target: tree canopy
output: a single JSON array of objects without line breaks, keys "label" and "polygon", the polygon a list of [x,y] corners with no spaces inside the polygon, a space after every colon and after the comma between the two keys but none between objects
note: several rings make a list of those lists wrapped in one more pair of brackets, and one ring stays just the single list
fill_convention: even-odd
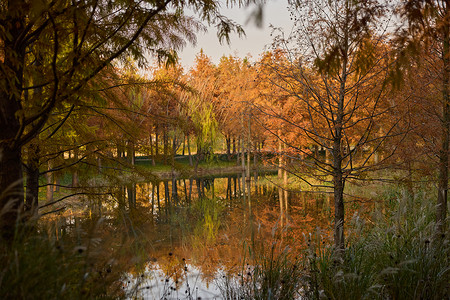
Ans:
[{"label": "tree canopy", "polygon": [[[23,146],[39,135],[56,109],[64,110],[64,107],[77,106],[93,92],[90,85],[95,77],[112,65],[126,64],[129,56],[142,65],[146,60],[146,54],[155,57],[159,60],[174,62],[176,58],[176,52],[188,42],[195,43],[195,32],[205,29],[201,22],[217,26],[219,41],[227,41],[230,32],[244,33],[241,27],[221,14],[219,1],[152,1],[114,1],[92,0],[77,1],[61,0],[40,0],[36,1],[22,0],[4,0],[0,5],[1,76],[0,81],[0,127],[5,129],[0,132],[0,170],[1,208],[7,207],[8,212],[2,220],[2,225],[9,226],[15,222],[17,211],[23,202],[22,175],[21,159]],[[230,5],[247,5],[250,1],[230,1]],[[52,126],[56,129],[67,118],[63,118]],[[195,16],[190,16],[185,13],[188,8],[193,9]],[[68,109],[67,116],[71,113],[73,109]]]}]

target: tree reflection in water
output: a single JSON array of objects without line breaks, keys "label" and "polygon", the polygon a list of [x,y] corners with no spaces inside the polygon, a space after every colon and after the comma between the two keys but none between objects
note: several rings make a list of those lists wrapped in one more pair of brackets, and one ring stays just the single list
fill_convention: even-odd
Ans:
[{"label": "tree reflection in water", "polygon": [[[203,297],[218,287],[213,283],[220,272],[231,273],[239,271],[252,251],[274,245],[280,250],[289,247],[289,251],[294,254],[307,247],[309,233],[319,232],[324,244],[332,241],[332,208],[323,194],[303,192],[292,192],[282,188],[282,184],[274,184],[278,178],[272,175],[251,177],[258,178],[258,182],[243,181],[240,173],[219,178],[201,178],[179,179],[154,183],[130,183],[123,187],[117,189],[110,201],[104,201],[100,210],[103,217],[102,236],[109,236],[108,249],[121,249],[119,256],[116,260],[127,266],[129,281],[125,281],[124,289],[130,292],[148,295],[157,291],[148,291],[154,288],[167,292],[174,288],[187,289],[187,282],[191,292],[203,293]],[[58,230],[67,232],[74,222],[72,218],[64,222],[59,221]],[[187,277],[185,267],[193,271]]]}]

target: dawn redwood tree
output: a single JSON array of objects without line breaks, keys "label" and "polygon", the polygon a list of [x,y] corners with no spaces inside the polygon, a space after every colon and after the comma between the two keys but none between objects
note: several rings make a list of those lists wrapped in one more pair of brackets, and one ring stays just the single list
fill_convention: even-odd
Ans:
[{"label": "dawn redwood tree", "polygon": [[[219,40],[227,40],[230,32],[235,31],[241,34],[243,29],[219,13],[219,1],[174,1],[170,0],[160,1],[150,0],[134,1],[130,0],[120,1],[90,0],[79,1],[59,0],[1,0],[0,5],[0,192],[0,229],[4,237],[12,237],[19,212],[24,202],[22,164],[22,148],[36,137],[45,125],[54,109],[64,104],[77,102],[77,97],[90,81],[105,68],[117,60],[130,56],[144,64],[144,50],[161,59],[175,60],[176,51],[188,41],[195,42],[195,31],[202,29],[201,20],[217,26]],[[198,15],[198,19],[184,14],[185,8],[190,8]],[[31,93],[39,91],[40,97],[24,97],[26,92]],[[42,79],[38,82],[26,79],[38,76]],[[244,0],[230,1],[240,4],[251,2]]]},{"label": "dawn redwood tree", "polygon": [[[344,190],[347,180],[356,178],[363,172],[373,166],[373,155],[385,145],[388,138],[401,134],[396,130],[397,116],[386,116],[395,104],[388,101],[388,91],[384,83],[388,75],[389,58],[387,49],[377,31],[385,8],[377,1],[362,1],[342,0],[332,1],[312,0],[291,2],[290,9],[296,25],[293,36],[285,37],[281,34],[274,40],[274,46],[284,52],[288,63],[279,63],[281,60],[269,60],[264,67],[271,70],[276,76],[268,77],[276,88],[280,89],[295,100],[295,106],[302,110],[296,117],[289,117],[270,108],[261,108],[268,114],[277,118],[297,132],[297,140],[318,145],[327,152],[329,159],[322,159],[309,149],[304,148],[294,141],[280,137],[285,145],[285,152],[297,153],[296,157],[303,167],[311,170],[311,174],[317,174],[320,180],[331,183],[334,197],[334,242],[337,253],[345,248],[344,231]],[[389,151],[394,151],[396,147],[390,147]],[[299,174],[296,170],[289,171]]]},{"label": "dawn redwood tree", "polygon": [[[249,66],[248,60],[231,56],[227,57],[223,56],[220,61],[217,67],[218,72],[217,77],[217,84],[216,91],[217,95],[215,109],[217,118],[219,123],[219,127],[226,140],[226,151],[229,158],[231,151],[231,139],[233,138],[235,144],[237,138],[238,144],[243,146],[248,136],[244,131],[248,129],[247,122],[250,117],[250,111],[251,107],[250,103],[253,100],[255,91],[251,89],[254,85],[254,77]],[[244,125],[244,119],[246,120]]]},{"label": "dawn redwood tree", "polygon": [[217,67],[212,63],[210,58],[201,51],[196,57],[194,66],[190,71],[188,75],[188,84],[195,91],[187,96],[186,107],[196,139],[197,150],[195,167],[196,169],[202,160],[210,158],[213,153],[214,145],[218,131],[218,124],[214,109],[215,91],[217,83]]},{"label": "dawn redwood tree", "polygon": [[278,49],[275,51],[267,51],[261,58],[258,64],[257,88],[260,94],[256,106],[270,108],[272,117],[268,118],[267,117],[259,118],[258,121],[262,127],[266,129],[267,137],[266,149],[268,147],[278,154],[278,166],[281,163],[283,154],[281,148],[283,148],[282,140],[288,143],[295,143],[297,147],[306,147],[308,141],[300,138],[295,127],[283,121],[283,119],[290,119],[293,123],[297,124],[306,120],[307,109],[298,101],[293,97],[284,91],[289,86],[287,81],[274,71],[273,67],[276,65],[276,69],[285,69],[290,67],[290,63],[286,56],[284,51]]},{"label": "dawn redwood tree", "polygon": [[[38,196],[39,188],[44,186],[39,185],[39,177],[44,174],[47,178],[47,200],[45,206],[51,208],[51,203],[58,203],[60,199],[52,200],[52,191],[61,188],[70,188],[73,196],[88,192],[85,184],[82,192],[79,188],[78,171],[80,163],[94,167],[96,173],[101,171],[101,166],[105,159],[112,159],[111,142],[132,131],[128,123],[136,124],[135,120],[124,122],[124,114],[129,115],[137,110],[122,99],[119,87],[131,86],[129,82],[125,82],[115,68],[106,68],[87,85],[86,91],[75,104],[67,103],[54,109],[45,126],[29,144],[23,152],[22,158],[26,176],[26,199],[25,212],[30,215],[36,215],[38,211]],[[62,172],[72,172],[72,183],[68,186],[62,186],[57,177]],[[65,160],[64,153],[69,156]]]},{"label": "dawn redwood tree", "polygon": [[403,180],[407,185],[408,191],[412,198],[414,191],[414,182],[418,180],[423,180],[424,177],[434,179],[437,177],[441,151],[442,130],[442,120],[441,116],[442,110],[442,58],[438,51],[432,50],[438,45],[434,45],[425,49],[421,49],[421,54],[414,58],[407,70],[402,71],[404,78],[403,82],[396,87],[396,95],[408,95],[408,101],[404,101],[398,109],[408,113],[413,117],[408,120],[411,129],[398,149],[396,156],[396,161],[400,163],[399,167],[407,171]]},{"label": "dawn redwood tree", "polygon": [[[149,99],[151,102],[150,116],[157,125],[162,136],[164,160],[167,164],[170,156],[171,158],[170,162],[174,162],[176,151],[183,139],[180,129],[183,125],[179,122],[182,118],[180,108],[182,93],[186,86],[184,72],[183,68],[179,65],[173,65],[169,66],[159,66],[153,71],[152,80],[160,83],[158,86],[149,90]],[[158,143],[156,143],[155,147],[158,147]]]},{"label": "dawn redwood tree", "polygon": [[231,144],[233,139],[235,144],[239,135],[240,123],[239,125],[240,118],[238,117],[240,108],[240,104],[235,98],[231,96],[232,91],[237,88],[237,84],[238,80],[237,75],[239,72],[239,61],[236,57],[228,56],[230,57],[222,56],[217,67],[217,86],[215,90],[217,94],[216,103],[214,106],[220,130],[226,141],[226,147],[227,159],[230,160],[231,156]]},{"label": "dawn redwood tree", "polygon": [[[215,103],[214,107],[220,131],[225,138],[226,144],[226,151],[228,159],[230,160],[232,145],[233,147],[233,154],[236,153],[236,146],[241,149],[241,155],[237,155],[237,164],[244,156],[244,147],[248,153],[254,151],[253,159],[255,164],[257,160],[256,149],[260,148],[265,139],[264,131],[260,126],[256,126],[259,116],[259,111],[254,108],[253,104],[257,102],[260,94],[259,87],[257,87],[257,69],[255,65],[249,61],[248,56],[242,59],[235,56],[222,56],[217,67],[217,82],[215,90]],[[246,157],[250,161],[251,154]]]},{"label": "dawn redwood tree", "polygon": [[[436,130],[440,135],[440,141],[436,143],[436,155],[438,159],[437,168],[437,183],[438,193],[437,197],[436,220],[437,224],[436,233],[441,235],[446,233],[446,222],[448,207],[449,153],[450,135],[450,0],[410,0],[398,2],[397,12],[404,22],[396,32],[395,40],[397,48],[397,68],[393,73],[396,84],[405,77],[405,73],[414,69],[409,66],[418,64],[428,65],[431,75],[433,83],[433,91],[440,91],[440,96],[433,113],[440,122],[440,128]],[[409,58],[416,58],[416,63],[411,64]]]}]

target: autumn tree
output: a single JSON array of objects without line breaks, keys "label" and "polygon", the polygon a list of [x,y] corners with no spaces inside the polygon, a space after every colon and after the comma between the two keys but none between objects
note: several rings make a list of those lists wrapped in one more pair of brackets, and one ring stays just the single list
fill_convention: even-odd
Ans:
[{"label": "autumn tree", "polygon": [[183,125],[181,121],[182,115],[181,108],[182,94],[186,87],[184,69],[179,65],[171,66],[159,66],[153,71],[152,80],[158,81],[158,86],[148,91],[151,103],[150,116],[153,120],[155,128],[155,148],[157,152],[160,144],[162,144],[164,162],[169,163],[168,159],[171,155],[173,161],[177,151],[183,140]]},{"label": "autumn tree", "polygon": [[[3,0],[0,9],[1,72],[0,85],[0,127],[4,129],[0,133],[0,181],[2,218],[1,227],[5,236],[11,236],[19,209],[23,203],[22,165],[22,148],[33,139],[45,125],[54,109],[67,103],[76,103],[80,92],[102,70],[115,61],[130,55],[142,63],[145,61],[144,50],[161,59],[174,59],[176,51],[188,41],[195,41],[194,32],[201,28],[198,20],[217,25],[219,39],[226,40],[231,31],[243,32],[240,27],[220,14],[217,1],[120,1],[89,0],[85,1],[69,1],[61,0],[51,1]],[[191,7],[199,19],[186,15],[183,9]],[[39,97],[28,98],[24,96],[25,91],[39,93]]]},{"label": "autumn tree", "polygon": [[257,85],[257,69],[253,63],[251,63],[249,57],[241,58],[232,55],[222,57],[217,67],[218,71],[215,104],[215,109],[219,124],[219,128],[226,141],[226,152],[229,160],[231,155],[231,148],[233,148],[233,155],[241,150],[241,156],[237,155],[237,160],[239,163],[239,157],[243,158],[244,149],[250,152],[260,148],[265,138],[264,131],[256,122],[259,117],[259,111],[255,109],[253,105],[259,96]]},{"label": "autumn tree", "polygon": [[[139,125],[138,116],[142,118],[142,111],[143,93],[137,90],[149,81],[140,81],[129,74],[121,74],[117,68],[108,67],[87,84],[76,103],[55,108],[49,118],[47,124],[38,134],[24,151],[23,156],[26,178],[26,209],[32,214],[36,214],[39,208],[51,209],[53,204],[59,203],[61,199],[53,199],[53,192],[65,187],[67,193],[63,199],[71,195],[91,194],[96,188],[87,178],[100,174],[106,178],[113,179],[114,168],[103,168],[104,164],[114,164],[124,167],[129,167],[123,162],[112,157],[114,152],[120,153],[127,148],[122,146],[118,151],[116,145],[122,145],[124,141],[138,141],[144,132],[136,129]],[[47,198],[45,204],[39,206],[38,199],[38,190],[43,187],[47,189]],[[72,173],[72,182],[68,185],[61,185],[59,180],[64,173]],[[39,185],[39,176],[46,176],[46,183]],[[128,147],[128,154],[135,153]],[[83,177],[79,175],[83,169]]]},{"label": "autumn tree", "polygon": [[[288,152],[296,154],[297,160],[303,168],[307,168],[323,182],[331,182],[334,198],[334,241],[336,251],[344,249],[344,190],[347,180],[354,179],[372,167],[373,155],[385,145],[387,139],[400,133],[396,131],[397,118],[387,115],[393,105],[387,101],[388,91],[383,83],[388,75],[389,60],[383,38],[376,34],[383,12],[383,8],[378,1],[318,1],[294,2],[289,6],[296,25],[293,36],[285,37],[281,34],[275,39],[274,46],[283,51],[287,62],[282,64],[274,59],[265,66],[275,74],[276,80],[271,80],[274,87],[282,90],[297,103],[294,107],[302,110],[297,112],[297,117],[293,118],[275,110],[264,108],[267,114],[279,118],[283,123],[295,128],[298,140],[306,140],[324,149],[330,159],[323,159],[307,148],[301,147],[296,141],[281,138]],[[301,179],[308,180],[305,176]]]},{"label": "autumn tree", "polygon": [[216,67],[212,62],[210,58],[201,51],[196,57],[194,66],[189,73],[189,84],[193,91],[189,95],[186,103],[190,121],[192,122],[194,133],[196,137],[197,153],[195,166],[197,167],[199,162],[206,158],[211,157],[218,132],[218,126],[215,113],[213,106],[215,95],[215,91],[217,83],[217,72]]},{"label": "autumn tree", "polygon": [[[434,149],[429,150],[434,153],[438,160],[435,165],[437,166],[437,208],[436,213],[437,233],[441,235],[446,232],[446,222],[448,207],[448,184],[449,154],[450,114],[450,29],[449,25],[450,15],[450,0],[429,0],[425,1],[409,0],[398,3],[397,8],[398,15],[403,20],[395,35],[395,45],[397,49],[397,67],[393,73],[394,82],[398,84],[403,79],[408,77],[408,73],[417,71],[417,66],[424,68],[428,74],[426,82],[420,82],[414,89],[426,97],[414,97],[413,100],[421,99],[420,105],[428,107],[426,115],[433,115],[432,120],[439,119],[440,126],[434,128],[433,133],[439,132],[440,137],[435,139],[430,136],[429,145],[435,145]],[[431,125],[435,122],[424,122],[425,126]],[[436,97],[435,91],[439,91],[439,96]],[[430,102],[431,96],[435,96],[434,100]]]}]

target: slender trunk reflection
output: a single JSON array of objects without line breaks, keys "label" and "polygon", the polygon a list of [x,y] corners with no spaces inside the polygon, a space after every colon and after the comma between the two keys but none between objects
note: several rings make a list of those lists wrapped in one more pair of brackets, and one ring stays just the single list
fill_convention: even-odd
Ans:
[{"label": "slender trunk reflection", "polygon": [[[261,244],[266,245],[276,242],[296,250],[304,249],[302,235],[315,231],[317,227],[322,228],[321,235],[332,240],[331,232],[333,208],[329,206],[327,199],[319,194],[304,192],[300,193],[290,192],[293,181],[283,171],[280,178],[275,174],[257,174],[258,183],[254,182],[255,175],[248,177],[239,170],[239,174],[229,175],[222,178],[194,178],[178,180],[174,178],[162,182],[137,184],[129,183],[124,187],[116,188],[118,205],[103,205],[101,212],[108,224],[112,233],[108,237],[118,243],[114,238],[132,238],[134,242],[139,243],[139,250],[147,256],[157,259],[158,266],[164,270],[174,267],[183,259],[200,270],[204,281],[213,280],[215,272],[220,269],[229,270],[242,262],[243,248]],[[60,236],[64,230],[75,232],[68,218],[67,221],[57,225],[52,233]],[[134,262],[129,270],[145,270],[145,266]],[[154,260],[147,263],[151,267],[157,266]],[[160,195],[160,188],[164,188],[164,195]],[[132,211],[127,211],[127,203]]]},{"label": "slender trunk reflection", "polygon": [[173,176],[172,179],[172,204],[175,206],[179,205],[178,204],[178,193],[177,180],[175,176]]},{"label": "slender trunk reflection", "polygon": [[163,182],[165,195],[164,198],[165,207],[166,215],[167,217],[168,211],[169,207],[170,209],[171,204],[170,193],[169,188],[168,181],[165,181]]}]

